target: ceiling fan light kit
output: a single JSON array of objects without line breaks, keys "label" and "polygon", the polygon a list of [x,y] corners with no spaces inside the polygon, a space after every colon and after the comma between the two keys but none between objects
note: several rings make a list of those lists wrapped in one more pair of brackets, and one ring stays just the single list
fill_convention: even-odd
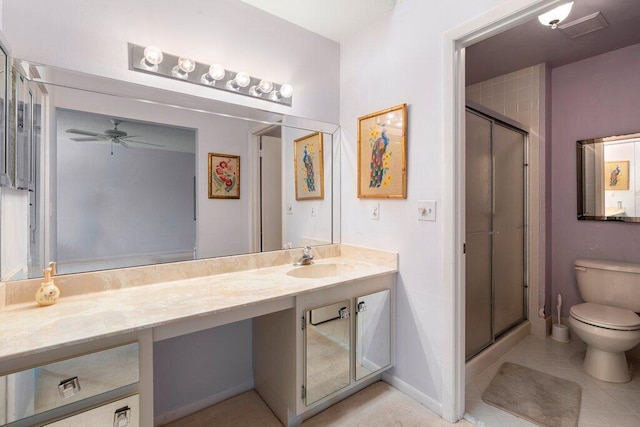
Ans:
[{"label": "ceiling fan light kit", "polygon": [[141,46],[129,42],[129,66],[131,70],[184,81],[210,88],[232,92],[265,100],[288,106],[292,106],[293,88],[289,83],[278,84],[268,80],[252,76],[243,71],[237,72],[228,70],[220,64],[205,64],[186,57],[177,56],[164,52],[155,46]]},{"label": "ceiling fan light kit", "polygon": [[122,124],[122,120],[116,119],[111,119],[111,123],[114,125],[114,129],[108,129],[101,133],[86,130],[70,128],[65,131],[69,134],[80,135],[82,137],[77,137],[69,138],[73,141],[80,142],[111,142],[111,155],[113,155],[113,144],[119,144],[126,148],[130,149],[134,147],[128,144],[139,144],[159,147],[163,147],[162,145],[130,139],[138,137],[138,135],[130,135],[126,132],[118,129],[118,125]]}]

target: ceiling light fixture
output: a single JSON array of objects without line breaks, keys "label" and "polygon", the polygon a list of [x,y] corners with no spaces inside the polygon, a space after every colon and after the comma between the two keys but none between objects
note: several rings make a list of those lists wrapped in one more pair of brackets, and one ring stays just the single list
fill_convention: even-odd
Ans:
[{"label": "ceiling light fixture", "polygon": [[193,59],[167,53],[154,46],[142,46],[129,43],[130,54],[129,66],[130,70],[176,79],[205,87],[232,92],[265,100],[288,106],[292,106],[293,87],[289,84],[278,84],[263,78],[252,76],[245,72],[237,72],[225,69],[221,64],[217,63],[211,65],[199,62]]},{"label": "ceiling light fixture", "polygon": [[561,5],[543,14],[538,16],[538,19],[541,24],[547,26],[551,26],[552,29],[556,29],[560,22],[567,18],[572,8],[574,2],[570,2]]}]

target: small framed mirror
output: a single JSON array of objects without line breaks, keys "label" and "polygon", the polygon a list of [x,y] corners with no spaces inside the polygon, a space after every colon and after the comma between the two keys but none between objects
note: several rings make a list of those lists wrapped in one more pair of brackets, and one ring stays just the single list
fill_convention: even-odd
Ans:
[{"label": "small framed mirror", "polygon": [[579,220],[613,221],[630,222],[640,222],[640,174],[640,133],[635,133],[578,141],[576,146],[577,154],[577,214]]}]

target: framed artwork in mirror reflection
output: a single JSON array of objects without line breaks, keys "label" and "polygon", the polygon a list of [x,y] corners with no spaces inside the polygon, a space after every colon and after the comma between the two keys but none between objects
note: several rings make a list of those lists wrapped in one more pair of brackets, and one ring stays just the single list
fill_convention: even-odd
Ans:
[{"label": "framed artwork in mirror reflection", "polygon": [[324,198],[324,182],[323,159],[323,137],[321,133],[314,133],[294,140],[294,166],[295,186],[296,200],[311,200]]},{"label": "framed artwork in mirror reflection", "polygon": [[406,140],[407,118],[407,104],[402,104],[391,108],[358,118],[358,151],[357,160],[358,198],[407,198],[406,169]]},{"label": "framed artwork in mirror reflection", "polygon": [[606,190],[629,190],[629,161],[605,161],[604,188]]},{"label": "framed artwork in mirror reflection", "polygon": [[208,153],[208,198],[213,199],[240,199],[240,156],[227,154],[213,153]]}]

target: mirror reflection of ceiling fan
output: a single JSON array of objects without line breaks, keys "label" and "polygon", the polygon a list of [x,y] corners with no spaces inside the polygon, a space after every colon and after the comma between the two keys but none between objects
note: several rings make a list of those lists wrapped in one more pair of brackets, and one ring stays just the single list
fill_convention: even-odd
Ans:
[{"label": "mirror reflection of ceiling fan", "polygon": [[135,140],[131,138],[140,137],[137,135],[133,135],[129,136],[128,133],[118,129],[118,125],[122,123],[122,120],[115,119],[111,119],[111,123],[114,125],[114,129],[108,129],[103,132],[105,133],[100,133],[78,129],[67,129],[66,133],[78,135],[83,135],[79,137],[70,138],[71,140],[81,142],[94,142],[109,141],[112,145],[111,155],[113,155],[113,144],[119,144],[127,149],[135,148],[135,144],[139,144],[163,147],[162,145]]}]

